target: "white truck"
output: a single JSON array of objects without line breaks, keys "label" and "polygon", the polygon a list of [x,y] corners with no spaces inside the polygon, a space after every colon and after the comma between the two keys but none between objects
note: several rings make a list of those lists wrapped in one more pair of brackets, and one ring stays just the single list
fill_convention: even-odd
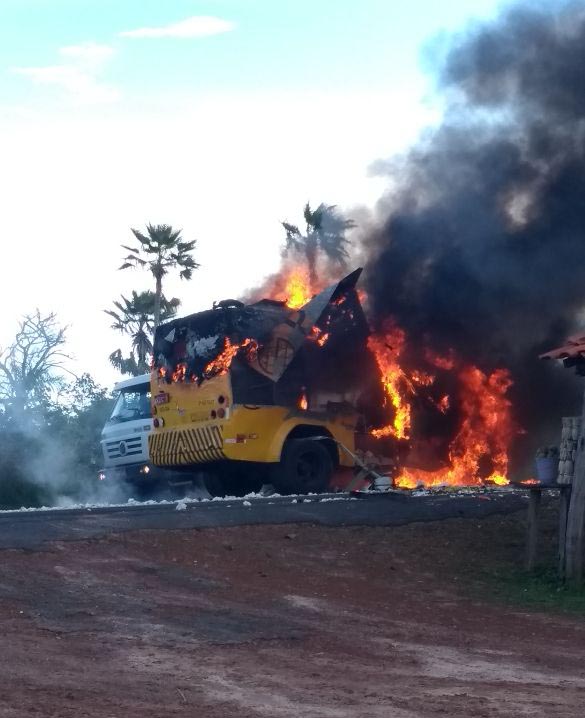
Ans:
[{"label": "white truck", "polygon": [[114,407],[101,433],[101,443],[103,458],[103,468],[98,471],[98,481],[114,485],[125,485],[142,499],[155,493],[166,495],[169,489],[172,496],[182,495],[189,490],[189,495],[204,498],[211,497],[204,483],[203,477],[197,473],[187,474],[170,469],[158,467],[151,463],[149,455],[148,438],[153,428],[153,420],[151,410],[151,397],[150,374],[144,374],[118,382],[114,387],[114,391],[117,395]]},{"label": "white truck", "polygon": [[151,486],[156,482],[158,470],[150,464],[148,452],[148,437],[152,429],[150,375],[145,374],[121,381],[115,385],[114,390],[117,394],[115,405],[101,433],[101,442],[104,464],[98,475],[99,480],[113,483],[124,482],[139,487]]}]

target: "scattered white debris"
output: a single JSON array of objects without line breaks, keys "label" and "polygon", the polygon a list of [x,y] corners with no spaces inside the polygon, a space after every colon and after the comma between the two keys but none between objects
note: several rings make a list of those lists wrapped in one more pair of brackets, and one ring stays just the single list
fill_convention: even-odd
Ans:
[{"label": "scattered white debris", "polygon": [[[167,499],[139,501],[130,497],[126,502],[117,503],[99,502],[74,503],[69,499],[62,497],[55,506],[43,506],[39,508],[23,507],[19,509],[8,509],[0,510],[0,515],[16,513],[51,511],[55,512],[82,511],[90,512],[97,509],[121,509],[129,507],[164,506],[177,506],[177,510],[181,511],[189,505],[196,505],[209,503],[240,504],[251,506],[250,500],[260,503],[274,503],[274,499],[282,498],[289,500],[291,504],[304,503],[311,503],[313,498],[317,502],[340,501],[357,501],[356,497],[343,493],[334,496],[328,495],[322,496],[314,493],[306,494],[295,494],[284,497],[277,493],[267,496],[260,493],[250,493],[243,497],[230,496],[209,498],[195,497],[185,497],[179,501]],[[524,496],[526,492],[513,486],[493,487],[452,487],[436,487],[420,488],[413,490],[404,490],[404,495],[414,497],[447,495],[454,496],[489,496],[514,493]],[[384,493],[373,491],[372,495]]]},{"label": "scattered white debris", "polygon": [[349,497],[343,496],[345,497],[327,497],[319,500],[320,503],[326,502],[339,501],[357,501],[358,499],[354,497]]},{"label": "scattered white debris", "polygon": [[286,595],[283,599],[296,608],[317,612],[322,612],[324,609],[325,602],[321,599],[296,595]]},{"label": "scattered white debris", "polygon": [[219,335],[214,336],[200,337],[193,336],[187,343],[187,350],[190,356],[198,355],[206,358],[208,354],[215,349],[219,339]]}]

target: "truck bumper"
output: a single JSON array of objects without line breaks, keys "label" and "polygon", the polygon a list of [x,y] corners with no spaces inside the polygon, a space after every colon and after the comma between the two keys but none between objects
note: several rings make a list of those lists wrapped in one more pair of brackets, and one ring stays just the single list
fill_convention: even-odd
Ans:
[{"label": "truck bumper", "polygon": [[122,466],[104,468],[99,471],[97,477],[98,481],[102,481],[110,483],[127,483],[135,485],[151,485],[159,482],[163,480],[169,480],[169,476],[170,472],[155,466],[148,462],[141,462],[141,463]]}]

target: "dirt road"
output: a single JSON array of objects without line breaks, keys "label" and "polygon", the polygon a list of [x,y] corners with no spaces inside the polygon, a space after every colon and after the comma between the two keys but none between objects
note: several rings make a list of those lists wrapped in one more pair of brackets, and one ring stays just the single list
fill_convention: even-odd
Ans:
[{"label": "dirt road", "polygon": [[437,716],[495,718],[527,716],[562,718],[582,716],[585,703],[585,624],[581,618],[534,613],[469,592],[461,561],[481,562],[482,551],[518,554],[518,515],[480,519],[459,519],[398,527],[253,526],[229,528],[139,531],[79,542],[45,544],[44,549],[0,551],[0,626],[2,633],[2,660],[0,664],[0,717],[16,718],[37,716],[115,718],[186,716],[210,717],[412,718]]}]

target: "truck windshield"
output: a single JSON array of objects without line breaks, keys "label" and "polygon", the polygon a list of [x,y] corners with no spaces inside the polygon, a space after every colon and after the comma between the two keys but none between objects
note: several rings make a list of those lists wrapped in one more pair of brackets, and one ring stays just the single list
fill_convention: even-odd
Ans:
[{"label": "truck windshield", "polygon": [[108,423],[119,423],[139,419],[149,419],[151,416],[151,408],[150,403],[151,393],[149,383],[141,385],[129,387],[120,391]]}]

